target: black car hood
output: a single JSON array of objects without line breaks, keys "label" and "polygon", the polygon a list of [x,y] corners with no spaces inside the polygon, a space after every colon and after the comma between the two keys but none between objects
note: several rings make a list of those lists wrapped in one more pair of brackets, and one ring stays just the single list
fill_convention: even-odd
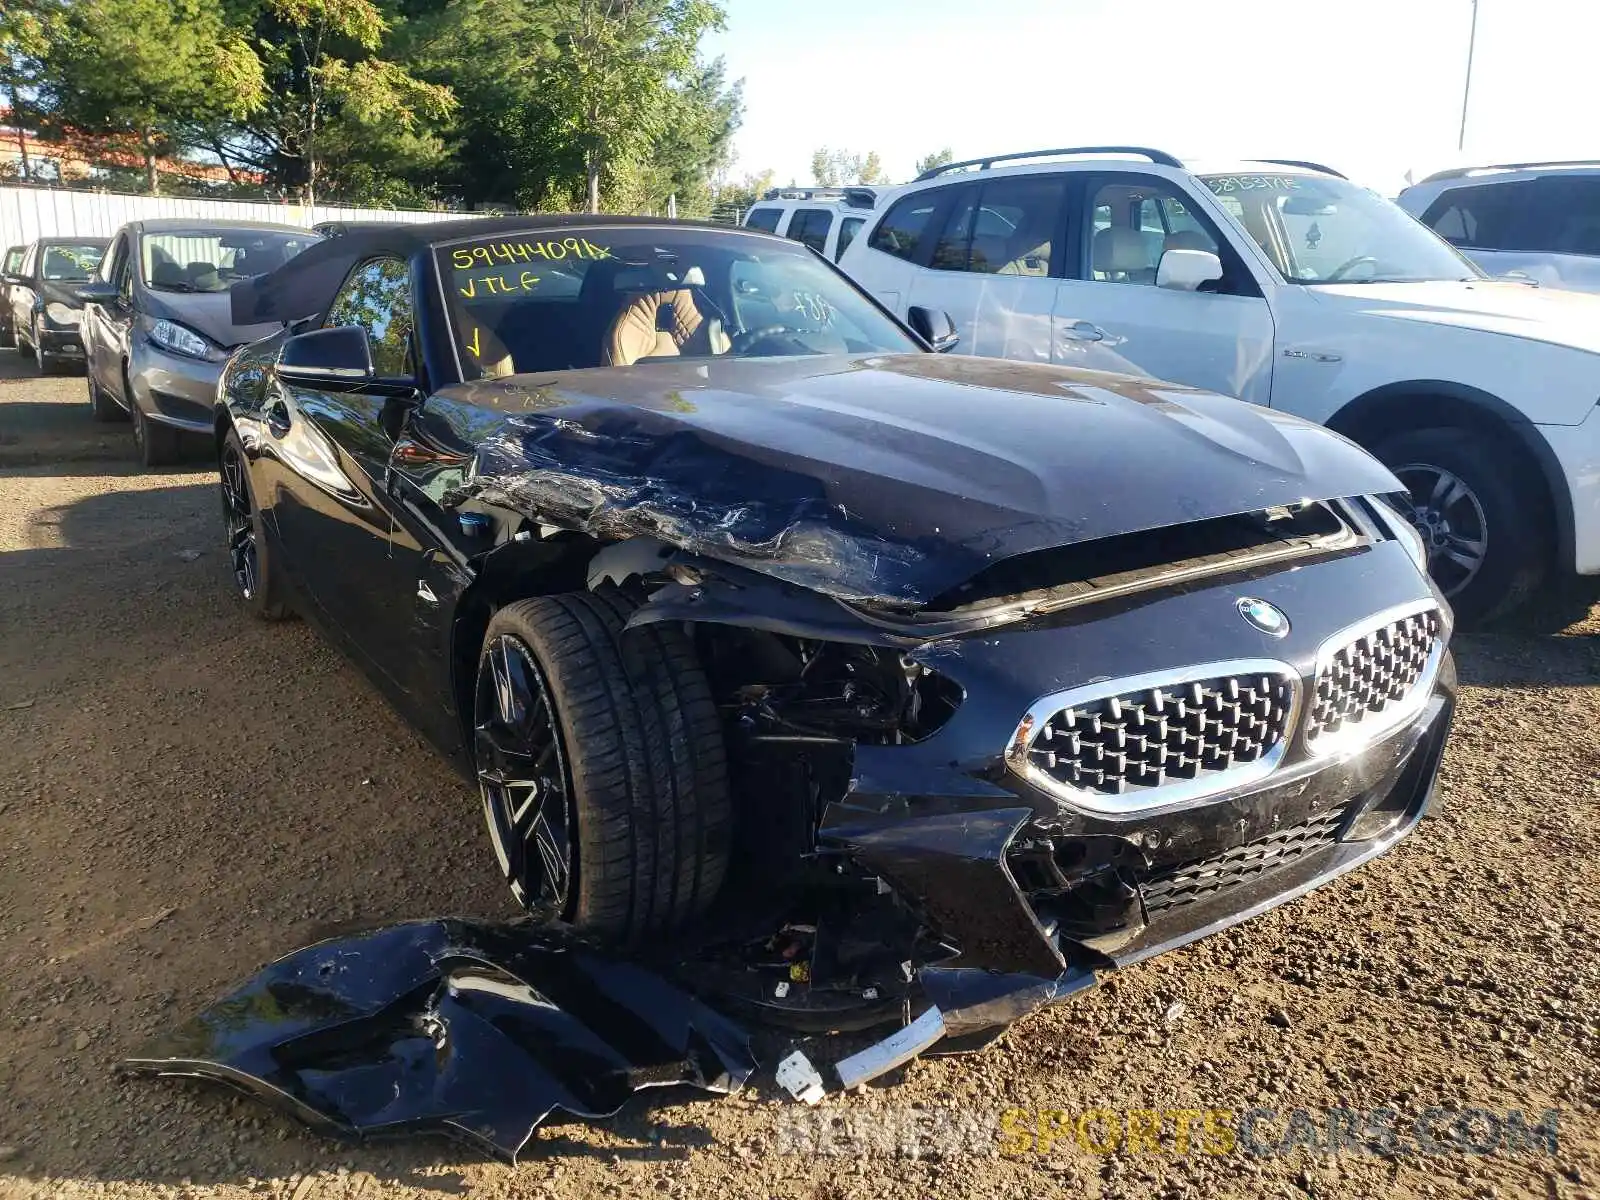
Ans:
[{"label": "black car hood", "polygon": [[435,408],[476,451],[472,471],[454,501],[473,498],[608,537],[649,535],[845,599],[922,606],[998,560],[1064,545],[1310,500],[1396,491],[1400,486],[1387,469],[1344,438],[1292,417],[1194,389],[1123,376],[970,357],[917,354],[876,357],[682,361],[486,380],[444,389]]},{"label": "black car hood", "polygon": [[232,323],[231,292],[180,292],[145,288],[145,309],[150,317],[170,319],[187,326],[221,346],[230,349],[274,334],[282,328],[280,323],[237,325]]}]

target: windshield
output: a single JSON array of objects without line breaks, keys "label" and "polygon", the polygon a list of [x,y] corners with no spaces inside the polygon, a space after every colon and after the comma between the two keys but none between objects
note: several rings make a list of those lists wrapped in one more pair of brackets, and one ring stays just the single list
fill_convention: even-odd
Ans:
[{"label": "windshield", "polygon": [[1473,279],[1484,277],[1481,271],[1399,207],[1373,192],[1342,180],[1315,175],[1232,174],[1201,177],[1220,203],[1264,251],[1289,282],[1304,284]]},{"label": "windshield", "polygon": [[180,292],[224,292],[237,281],[273,271],[320,238],[310,231],[294,233],[265,230],[237,229],[148,233],[143,236],[141,256],[144,283],[153,290]]},{"label": "windshield", "polygon": [[498,233],[434,248],[465,377],[644,363],[679,358],[756,357],[917,351],[918,344],[846,280],[804,248],[734,231],[603,226],[590,228]]},{"label": "windshield", "polygon": [[59,281],[86,281],[99,264],[105,251],[103,246],[88,244],[54,244],[46,247],[43,252],[40,274],[41,279]]}]

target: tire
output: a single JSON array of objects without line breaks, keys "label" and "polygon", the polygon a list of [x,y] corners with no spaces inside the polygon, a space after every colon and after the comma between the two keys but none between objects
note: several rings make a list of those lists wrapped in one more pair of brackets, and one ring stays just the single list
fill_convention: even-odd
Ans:
[{"label": "tire", "polygon": [[610,589],[518,601],[499,610],[491,619],[480,655],[474,708],[475,752],[486,818],[500,865],[519,902],[538,915],[565,920],[585,934],[610,943],[630,944],[681,928],[703,912],[722,886],[731,850],[731,811],[721,721],[691,641],[680,629],[657,626],[622,633],[630,604]]},{"label": "tire", "polygon": [[129,417],[131,422],[134,442],[140,463],[147,468],[169,465],[177,462],[181,456],[181,433],[159,422],[150,421],[139,407],[131,388],[125,383]]},{"label": "tire", "polygon": [[287,599],[287,589],[274,567],[270,545],[265,536],[259,507],[256,503],[244,447],[236,432],[230,428],[219,455],[219,486],[221,495],[225,540],[235,591],[248,610],[259,619],[273,621],[287,619],[295,614]]},{"label": "tire", "polygon": [[[1451,603],[1461,624],[1480,624],[1514,610],[1533,595],[1549,571],[1554,555],[1554,521],[1541,479],[1520,460],[1494,450],[1482,434],[1468,429],[1444,427],[1409,431],[1380,442],[1373,451],[1405,484],[1413,507],[1412,518],[1428,547],[1430,574]],[[1465,558],[1477,558],[1477,566],[1469,570]]]},{"label": "tire", "polygon": [[92,373],[86,369],[89,406],[95,420],[104,423],[128,420],[128,412],[107,396],[97,384]]}]

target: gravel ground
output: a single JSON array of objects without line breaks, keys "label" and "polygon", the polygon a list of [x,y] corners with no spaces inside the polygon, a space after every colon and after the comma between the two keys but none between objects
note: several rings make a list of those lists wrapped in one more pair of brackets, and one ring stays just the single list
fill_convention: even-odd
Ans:
[{"label": "gravel ground", "polygon": [[[228,591],[212,474],[202,466],[153,475],[133,468],[127,427],[92,423],[80,378],[36,380],[0,351],[0,960],[0,1196],[271,1196],[292,1200],[378,1200],[403,1193],[836,1197],[923,1196],[1600,1196],[1600,975],[1591,905],[1600,894],[1600,611],[1555,636],[1513,630],[1457,640],[1464,701],[1444,770],[1442,811],[1389,856],[1293,905],[1120,976],[1063,1008],[1027,1019],[979,1055],[916,1062],[881,1086],[824,1104],[832,1133],[812,1143],[814,1113],[775,1100],[770,1082],[735,1100],[659,1093],[606,1122],[551,1122],[515,1171],[438,1140],[353,1147],[316,1138],[257,1105],[205,1085],[117,1079],[113,1062],[331,923],[451,914],[509,917],[471,794],[348,666],[302,623],[267,627],[242,620]],[[1292,1110],[1396,1108],[1403,1127],[1431,1107],[1559,1112],[1559,1148],[1485,1154],[1225,1153],[1215,1139],[1178,1155],[1172,1117],[1160,1142],[1104,1153],[1015,1137],[996,1155],[996,1128],[1037,1131],[1040,1110],[1275,1110],[1256,1137],[1276,1143]],[[976,1124],[966,1141],[934,1135],[957,1120]]]}]

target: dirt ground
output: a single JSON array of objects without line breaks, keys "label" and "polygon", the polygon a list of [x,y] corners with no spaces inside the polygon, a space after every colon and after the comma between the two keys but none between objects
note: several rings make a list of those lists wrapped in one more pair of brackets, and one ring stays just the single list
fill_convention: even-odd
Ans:
[{"label": "dirt ground", "polygon": [[[770,1081],[733,1100],[658,1093],[604,1122],[551,1121],[515,1170],[441,1140],[350,1146],[312,1136],[257,1104],[203,1084],[118,1079],[113,1063],[331,923],[454,914],[508,917],[473,795],[304,623],[265,626],[243,619],[228,589],[213,474],[203,465],[152,475],[134,468],[127,427],[92,423],[81,378],[38,379],[0,350],[0,1196],[271,1196],[285,1200],[382,1200],[403,1194],[910,1197],[1600,1196],[1600,933],[1600,611],[1557,636],[1511,631],[1457,640],[1464,701],[1444,771],[1441,812],[1390,855],[1297,903],[1119,976],[1061,1008],[1025,1020],[980,1055],[916,1062],[885,1085],[823,1105],[835,1134],[808,1140],[815,1114],[778,1100]],[[1559,1143],[1485,1154],[1249,1153],[1218,1141],[1177,1154],[1171,1117],[1161,1141],[1126,1143],[1112,1153],[1018,1137],[997,1143],[993,1130],[1035,1132],[1091,1110],[1265,1110],[1255,1143],[1274,1144],[1292,1130],[1290,1111],[1398,1109],[1403,1132],[1430,1108],[1559,1113]],[[960,1146],[924,1132],[960,1120],[991,1132]],[[1103,1149],[1105,1124],[1085,1127]]]}]

